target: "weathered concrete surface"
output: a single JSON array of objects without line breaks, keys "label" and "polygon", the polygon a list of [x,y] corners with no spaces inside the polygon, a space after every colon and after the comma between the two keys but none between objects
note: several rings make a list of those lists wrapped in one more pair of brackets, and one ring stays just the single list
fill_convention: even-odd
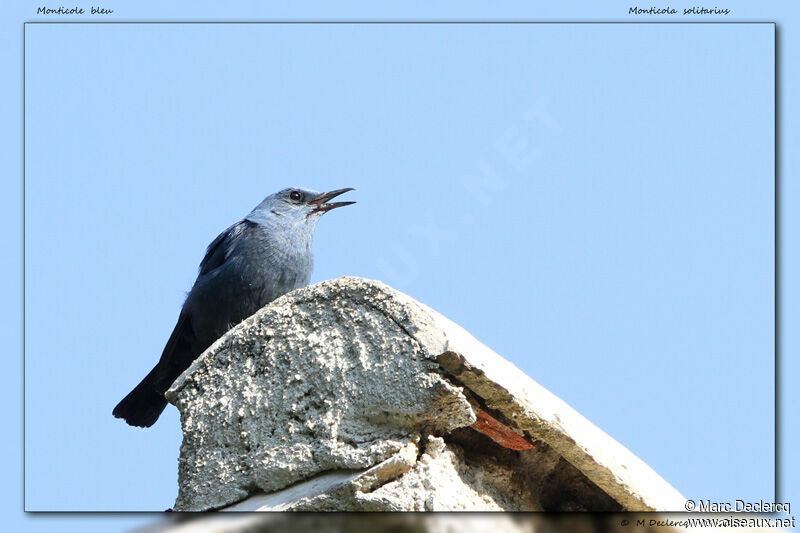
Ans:
[{"label": "weathered concrete surface", "polygon": [[249,509],[336,510],[682,510],[685,501],[680,494],[635,456],[512,365],[435,311],[379,282],[355,278],[342,278],[297,290],[270,304],[217,341],[173,385],[167,396],[180,410],[184,436],[179,467],[179,491],[175,510],[219,509],[236,503]]},{"label": "weathered concrete surface", "polygon": [[223,511],[502,511],[507,509],[536,510],[523,484],[514,479],[516,470],[490,459],[478,464],[468,464],[461,450],[447,445],[441,437],[428,436],[421,450],[412,444],[407,446],[396,455],[365,471],[351,473],[339,472],[327,473],[276,493],[254,496],[238,504],[228,507]]},{"label": "weathered concrete surface", "polygon": [[255,491],[273,492],[325,471],[365,469],[391,457],[409,443],[416,443],[424,432],[444,433],[473,423],[476,417],[462,392],[439,373],[439,366],[416,338],[403,329],[403,321],[411,325],[417,313],[410,298],[399,299],[385,286],[349,279],[298,290],[272,303],[222,337],[177,380],[167,397],[180,409],[184,436],[179,466],[179,492],[175,510],[203,510],[222,507],[239,501]]}]

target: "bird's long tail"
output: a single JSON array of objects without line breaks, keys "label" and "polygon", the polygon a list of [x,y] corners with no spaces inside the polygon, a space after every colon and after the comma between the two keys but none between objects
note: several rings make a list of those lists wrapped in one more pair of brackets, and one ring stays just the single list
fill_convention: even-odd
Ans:
[{"label": "bird's long tail", "polygon": [[167,401],[163,393],[158,391],[155,384],[158,371],[158,364],[128,395],[119,402],[113,411],[113,416],[124,419],[129,425],[141,427],[150,427],[155,423],[166,406]]}]

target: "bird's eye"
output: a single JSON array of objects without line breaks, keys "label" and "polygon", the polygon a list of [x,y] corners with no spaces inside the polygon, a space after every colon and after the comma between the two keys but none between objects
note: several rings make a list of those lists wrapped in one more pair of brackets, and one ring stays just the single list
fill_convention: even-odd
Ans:
[{"label": "bird's eye", "polygon": [[291,192],[289,196],[291,200],[296,201],[301,201],[303,196],[301,192],[297,191],[291,191]]}]

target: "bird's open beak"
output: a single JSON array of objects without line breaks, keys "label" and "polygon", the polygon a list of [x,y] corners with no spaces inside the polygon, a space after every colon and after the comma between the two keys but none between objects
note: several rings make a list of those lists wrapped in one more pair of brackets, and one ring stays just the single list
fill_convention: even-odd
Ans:
[{"label": "bird's open beak", "polygon": [[316,198],[308,202],[307,204],[317,206],[311,212],[310,214],[321,212],[323,213],[339,207],[350,205],[355,203],[354,201],[326,203],[330,200],[348,191],[355,190],[352,188],[345,188],[323,193]]}]

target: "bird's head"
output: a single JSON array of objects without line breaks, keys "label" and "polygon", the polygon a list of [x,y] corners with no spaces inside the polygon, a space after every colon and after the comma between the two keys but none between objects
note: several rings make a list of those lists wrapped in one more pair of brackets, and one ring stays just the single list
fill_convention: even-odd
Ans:
[{"label": "bird's head", "polygon": [[265,198],[246,218],[257,223],[281,226],[299,226],[307,228],[313,231],[320,217],[325,213],[333,209],[353,204],[353,201],[341,202],[329,202],[329,200],[354,189],[350,188],[339,189],[327,192],[320,192],[303,188],[296,187],[284,189]]}]

